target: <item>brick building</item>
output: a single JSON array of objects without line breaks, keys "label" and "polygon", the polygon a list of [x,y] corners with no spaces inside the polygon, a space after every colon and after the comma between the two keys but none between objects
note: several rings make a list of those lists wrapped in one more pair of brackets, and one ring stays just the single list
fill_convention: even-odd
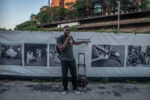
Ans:
[{"label": "brick building", "polygon": [[51,7],[57,6],[61,6],[68,9],[72,9],[72,4],[76,2],[76,0],[52,0]]},{"label": "brick building", "polygon": [[40,12],[43,11],[44,11],[49,7],[47,6],[43,6],[40,8]]}]

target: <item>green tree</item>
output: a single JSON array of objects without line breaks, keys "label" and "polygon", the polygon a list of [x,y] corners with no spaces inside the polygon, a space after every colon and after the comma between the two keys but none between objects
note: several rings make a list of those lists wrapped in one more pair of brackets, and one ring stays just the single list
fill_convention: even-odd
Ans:
[{"label": "green tree", "polygon": [[75,4],[74,5],[74,9],[76,16],[76,17],[81,18],[86,17],[86,6],[85,1],[87,0],[77,0]]},{"label": "green tree", "polygon": [[128,11],[132,9],[135,9],[132,1],[130,0],[121,0],[121,5],[120,10],[123,11]]},{"label": "green tree", "polygon": [[140,7],[143,11],[144,10],[148,9],[148,7],[150,4],[150,0],[142,0],[141,3]]},{"label": "green tree", "polygon": [[36,17],[40,22],[42,24],[49,23],[53,21],[59,21],[64,19],[64,8],[60,7],[50,7],[46,9],[46,11],[39,12]]},{"label": "green tree", "polygon": [[35,21],[27,21],[22,23],[18,25],[17,25],[15,29],[18,30],[23,30],[24,28],[35,27],[36,23]]},{"label": "green tree", "polygon": [[42,24],[51,22],[51,18],[52,20],[50,13],[47,12],[47,11],[43,11],[39,13],[36,17],[37,20],[38,18],[38,21]]},{"label": "green tree", "polygon": [[65,9],[64,14],[65,12],[65,19],[72,19],[76,18],[75,10],[73,9],[71,10]]}]

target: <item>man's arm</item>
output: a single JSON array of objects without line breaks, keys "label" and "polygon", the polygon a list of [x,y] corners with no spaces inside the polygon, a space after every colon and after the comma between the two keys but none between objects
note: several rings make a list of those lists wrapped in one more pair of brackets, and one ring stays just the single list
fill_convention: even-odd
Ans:
[{"label": "man's arm", "polygon": [[88,43],[91,41],[77,41],[72,44],[76,45],[80,45],[84,43],[88,45]]}]

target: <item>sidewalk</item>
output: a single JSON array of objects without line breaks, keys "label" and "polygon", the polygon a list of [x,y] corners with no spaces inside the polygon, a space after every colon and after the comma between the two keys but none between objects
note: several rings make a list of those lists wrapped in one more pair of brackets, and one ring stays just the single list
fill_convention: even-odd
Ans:
[{"label": "sidewalk", "polygon": [[123,83],[104,83],[94,82],[90,82],[87,87],[83,88],[78,88],[81,90],[81,94],[80,95],[76,95],[72,90],[72,86],[70,82],[69,85],[69,93],[65,95],[62,95],[61,93],[62,87],[61,82],[53,82],[41,83],[37,82],[21,81],[0,81],[0,100],[150,100],[150,84],[145,84],[139,83],[135,84]]}]

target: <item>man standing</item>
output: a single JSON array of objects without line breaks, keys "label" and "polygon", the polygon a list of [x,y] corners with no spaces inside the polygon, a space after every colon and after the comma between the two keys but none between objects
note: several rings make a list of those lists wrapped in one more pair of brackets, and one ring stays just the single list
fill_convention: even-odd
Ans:
[{"label": "man standing", "polygon": [[72,81],[73,89],[76,94],[80,94],[80,92],[77,87],[77,77],[76,64],[75,59],[73,55],[73,45],[79,45],[83,43],[88,44],[88,42],[86,41],[74,41],[73,37],[71,36],[70,35],[70,28],[69,26],[65,26],[64,29],[64,34],[58,37],[57,40],[57,45],[60,52],[61,53],[60,57],[62,69],[62,78],[63,88],[64,88],[62,92],[62,94],[66,94],[68,91],[68,69],[70,70]]}]

